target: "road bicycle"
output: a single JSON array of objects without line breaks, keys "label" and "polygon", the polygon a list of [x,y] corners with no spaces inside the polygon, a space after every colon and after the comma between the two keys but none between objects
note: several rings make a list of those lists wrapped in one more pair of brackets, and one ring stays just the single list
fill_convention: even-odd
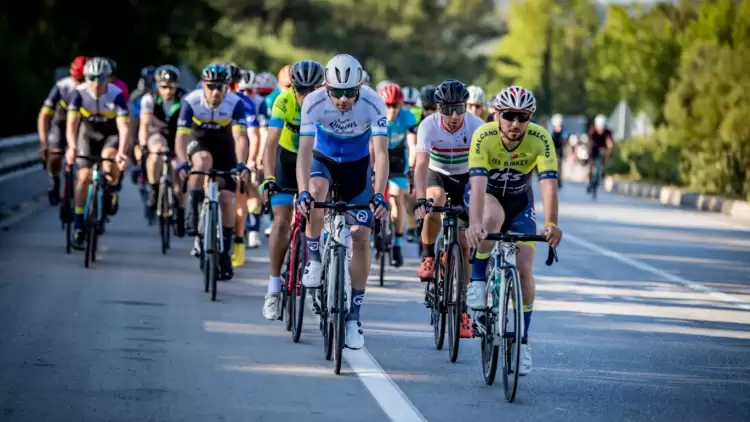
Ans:
[{"label": "road bicycle", "polygon": [[96,255],[98,247],[98,238],[104,231],[104,227],[106,223],[106,215],[104,206],[105,190],[105,184],[106,180],[102,167],[102,162],[109,162],[115,164],[114,159],[81,155],[77,155],[76,158],[84,159],[93,163],[91,176],[88,189],[84,210],[84,226],[83,228],[86,240],[84,259],[84,264],[85,268],[89,268],[90,264],[96,261]]},{"label": "road bicycle", "polygon": [[[517,242],[547,242],[543,236],[533,234],[511,233],[495,233],[486,235],[485,240],[497,241],[492,251],[487,271],[488,286],[487,291],[487,309],[483,311],[476,311],[473,326],[474,331],[481,339],[481,357],[484,381],[489,385],[493,385],[496,373],[498,357],[501,356],[503,385],[506,400],[511,403],[515,398],[517,392],[522,339],[524,328],[522,292],[520,277],[516,262],[516,256],[518,251]],[[551,266],[557,259],[556,249],[549,247],[546,265]],[[472,249],[470,263],[474,260],[476,251]]]}]

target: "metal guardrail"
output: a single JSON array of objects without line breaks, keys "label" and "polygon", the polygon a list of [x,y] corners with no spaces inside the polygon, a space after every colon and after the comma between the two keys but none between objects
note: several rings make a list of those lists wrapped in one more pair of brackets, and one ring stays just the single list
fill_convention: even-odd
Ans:
[{"label": "metal guardrail", "polygon": [[11,173],[26,168],[36,165],[41,165],[39,153],[39,139],[36,133],[23,135],[0,139],[0,175]]}]

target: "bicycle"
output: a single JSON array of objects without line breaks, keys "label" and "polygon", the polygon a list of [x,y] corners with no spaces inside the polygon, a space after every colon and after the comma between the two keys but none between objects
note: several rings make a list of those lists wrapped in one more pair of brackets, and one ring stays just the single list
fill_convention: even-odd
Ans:
[{"label": "bicycle", "polygon": [[70,255],[72,246],[72,225],[74,218],[74,176],[73,165],[65,166],[63,173],[63,178],[62,195],[60,204],[59,217],[61,221],[61,228],[65,231],[66,245],[66,253]]},{"label": "bicycle", "polygon": [[159,220],[159,227],[161,242],[161,248],[162,254],[166,254],[170,246],[170,231],[176,219],[175,210],[176,199],[173,186],[171,160],[171,154],[168,149],[164,151],[147,152],[150,154],[160,155],[162,158],[162,167],[158,185],[156,215]]},{"label": "bicycle", "polygon": [[327,217],[331,225],[330,233],[324,246],[322,255],[323,277],[324,282],[321,288],[317,289],[317,295],[313,295],[313,304],[314,312],[320,316],[320,329],[323,335],[324,352],[326,360],[330,360],[333,354],[335,374],[340,374],[343,349],[345,345],[345,319],[349,309],[349,299],[351,295],[351,281],[348,275],[348,267],[350,259],[349,253],[346,243],[350,233],[346,223],[345,214],[350,211],[369,210],[369,205],[356,205],[337,200],[337,190],[338,186],[334,184],[331,188],[331,202],[313,202],[313,208],[332,210]]},{"label": "bicycle", "polygon": [[[390,217],[383,221],[375,221],[374,230],[374,243],[376,251],[376,260],[379,264],[379,283],[380,287],[384,287],[384,278],[386,266],[390,264],[392,245],[393,224]],[[385,194],[384,196],[387,203],[388,201],[388,189],[386,186]]]},{"label": "bicycle", "polygon": [[593,159],[593,169],[590,181],[589,182],[589,190],[594,200],[597,198],[597,191],[601,181],[603,171],[602,158],[601,156],[598,156]]},{"label": "bicycle", "polygon": [[[547,242],[543,236],[533,234],[511,233],[495,233],[486,235],[485,240],[497,241],[491,253],[490,262],[487,271],[489,283],[486,300],[491,301],[486,311],[475,312],[474,330],[481,339],[481,352],[483,375],[486,385],[493,385],[496,373],[499,352],[502,345],[502,373],[504,390],[506,401],[513,402],[517,392],[522,339],[524,328],[522,292],[520,277],[516,264],[517,242]],[[558,260],[555,248],[549,247],[546,263],[547,267]],[[475,259],[476,250],[472,249],[470,263]]]},{"label": "bicycle", "polygon": [[[285,319],[285,330],[291,331],[293,342],[298,344],[302,332],[304,313],[304,305],[308,290],[301,282],[301,272],[305,265],[306,257],[306,243],[305,236],[306,220],[301,214],[293,210],[293,220],[291,228],[290,245],[287,249],[282,265],[281,275],[283,282],[281,292],[281,310],[279,319]],[[297,190],[269,188],[269,205],[271,196],[278,193],[285,193],[296,194]],[[270,206],[266,206],[265,212]]]},{"label": "bicycle", "polygon": [[203,175],[208,177],[206,195],[201,208],[198,232],[203,241],[201,258],[201,265],[204,275],[204,292],[208,293],[210,288],[211,301],[215,301],[217,293],[217,281],[219,272],[218,263],[220,254],[224,252],[223,247],[223,235],[221,213],[219,207],[217,177],[227,175],[237,175],[237,170],[223,171],[212,169],[207,172],[203,171],[191,170],[189,175]]},{"label": "bicycle", "polygon": [[89,268],[90,263],[96,262],[96,253],[98,246],[98,237],[103,233],[106,220],[103,204],[104,200],[104,188],[105,176],[101,167],[101,163],[108,162],[115,164],[115,160],[109,158],[78,155],[75,157],[93,162],[92,172],[87,194],[84,211],[84,231],[86,239],[86,244],[84,258],[84,268]]},{"label": "bicycle", "polygon": [[442,249],[436,249],[435,268],[435,277],[431,280],[426,280],[425,295],[427,307],[431,309],[431,321],[436,349],[442,350],[447,325],[448,330],[449,350],[450,362],[455,363],[458,356],[462,313],[466,312],[464,277],[464,266],[462,249],[459,243],[458,222],[459,218],[467,219],[466,209],[462,206],[451,206],[449,202],[444,206],[433,206],[428,201],[427,212],[436,212],[444,214],[442,222],[443,232]]}]

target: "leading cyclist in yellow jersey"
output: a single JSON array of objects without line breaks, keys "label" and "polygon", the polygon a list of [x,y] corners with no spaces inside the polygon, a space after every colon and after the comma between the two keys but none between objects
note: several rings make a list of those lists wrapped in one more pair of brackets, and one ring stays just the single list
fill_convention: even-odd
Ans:
[{"label": "leading cyclist in yellow jersey", "polygon": [[324,68],[319,62],[305,60],[294,64],[291,69],[291,87],[280,93],[273,103],[263,158],[264,172],[267,176],[259,188],[263,192],[273,185],[277,189],[282,189],[286,192],[278,193],[272,197],[271,204],[274,218],[269,238],[270,272],[268,288],[263,308],[263,316],[269,320],[279,319],[281,283],[280,273],[289,240],[293,206],[293,194],[286,191],[297,191],[296,166],[301,116],[300,107],[305,97],[320,86],[324,79]]},{"label": "leading cyclist in yellow jersey", "polygon": [[[487,304],[486,281],[487,264],[494,241],[483,241],[487,234],[503,231],[526,233],[536,233],[536,227],[531,178],[534,168],[538,171],[545,217],[545,222],[542,234],[553,248],[558,245],[563,235],[557,226],[558,212],[557,185],[557,161],[553,142],[549,133],[539,125],[529,122],[536,109],[536,100],[531,92],[518,86],[511,86],[500,92],[493,100],[495,120],[479,127],[473,134],[469,156],[470,195],[469,202],[469,227],[466,231],[466,238],[470,246],[478,248],[472,268],[471,281],[467,290],[467,305],[475,310],[484,310]],[[526,375],[531,371],[532,363],[527,337],[535,296],[535,281],[532,275],[534,252],[533,244],[519,243],[517,263],[521,279],[525,329],[522,338],[520,375]]]}]

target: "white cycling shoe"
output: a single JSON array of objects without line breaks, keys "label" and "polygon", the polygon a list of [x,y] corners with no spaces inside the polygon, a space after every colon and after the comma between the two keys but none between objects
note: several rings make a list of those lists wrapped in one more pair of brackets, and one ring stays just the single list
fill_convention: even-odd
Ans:
[{"label": "white cycling shoe", "polygon": [[347,348],[355,350],[361,349],[364,345],[364,340],[363,331],[361,327],[361,322],[354,320],[346,321],[346,325],[345,344]]},{"label": "white cycling shoe", "polygon": [[473,310],[478,311],[482,311],[486,309],[487,305],[487,291],[486,293],[487,284],[485,281],[477,280],[472,280],[467,287],[467,296],[466,298],[467,306]]},{"label": "white cycling shoe", "polygon": [[531,354],[531,347],[527,344],[521,344],[521,358],[519,368],[519,376],[526,376],[531,372],[533,364]]},{"label": "white cycling shoe", "polygon": [[262,312],[264,317],[268,320],[277,320],[280,314],[280,310],[281,292],[270,293],[270,292],[266,294]]},{"label": "white cycling shoe", "polygon": [[307,288],[316,288],[321,286],[322,282],[321,278],[322,274],[322,263],[317,261],[307,261],[303,273],[302,284]]},{"label": "white cycling shoe", "polygon": [[260,247],[261,243],[261,237],[259,232],[255,231],[250,231],[248,234],[247,244],[248,248],[256,248]]}]

